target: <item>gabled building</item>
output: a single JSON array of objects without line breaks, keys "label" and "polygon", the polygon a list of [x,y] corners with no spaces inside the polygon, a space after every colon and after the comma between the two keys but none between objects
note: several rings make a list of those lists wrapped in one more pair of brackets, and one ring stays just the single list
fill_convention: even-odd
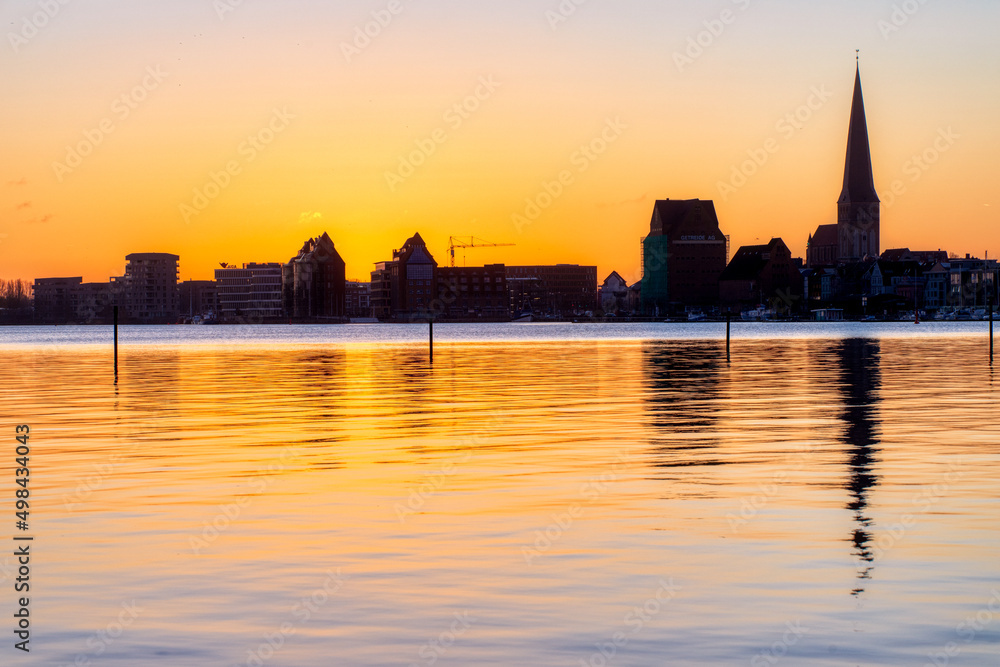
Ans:
[{"label": "gabled building", "polygon": [[713,201],[694,200],[660,200],[655,203],[650,226],[650,233],[643,242],[642,310],[655,316],[681,312],[689,308],[717,307],[719,297],[719,279],[728,261],[728,238],[722,233]]},{"label": "gabled building", "polygon": [[802,308],[803,282],[800,271],[801,259],[793,260],[791,252],[781,238],[774,238],[767,245],[744,246],[739,249],[720,277],[720,298],[724,309],[734,312],[761,305],[782,315],[788,315]]},{"label": "gabled building", "polygon": [[393,260],[378,263],[371,275],[371,299],[373,316],[382,320],[429,317],[435,314],[433,309],[437,274],[437,264],[419,233],[415,233],[399,250],[393,250]]},{"label": "gabled building", "polygon": [[300,319],[337,319],[346,317],[346,265],[328,234],[324,232],[321,236],[307,240],[297,255],[281,268],[282,301],[285,313],[288,317]]},{"label": "gabled building", "polygon": [[616,314],[624,312],[630,312],[628,301],[629,285],[615,270],[604,281],[598,291],[599,308],[606,314]]}]

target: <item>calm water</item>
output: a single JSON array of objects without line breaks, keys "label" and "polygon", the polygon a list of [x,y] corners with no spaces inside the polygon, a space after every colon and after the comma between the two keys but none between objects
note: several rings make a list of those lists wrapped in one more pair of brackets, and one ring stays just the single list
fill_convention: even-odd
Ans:
[{"label": "calm water", "polygon": [[[116,388],[106,327],[0,329],[0,359],[5,377],[0,420],[11,441],[17,423],[32,425],[32,653],[23,659],[12,651],[13,557],[0,557],[1,622],[0,664],[73,665],[833,665],[1000,665],[1000,370],[989,366],[984,324],[738,326],[729,363],[718,325],[440,327],[433,365],[427,361],[423,327],[125,327]],[[0,481],[4,499],[13,496],[13,462]]]}]

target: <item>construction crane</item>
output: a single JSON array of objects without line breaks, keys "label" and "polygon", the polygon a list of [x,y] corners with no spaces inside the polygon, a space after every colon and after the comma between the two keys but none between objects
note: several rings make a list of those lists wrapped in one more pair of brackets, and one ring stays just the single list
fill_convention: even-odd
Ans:
[{"label": "construction crane", "polygon": [[455,248],[461,248],[500,247],[511,247],[517,245],[512,243],[493,243],[474,237],[449,237],[449,246],[450,266],[455,268]]}]

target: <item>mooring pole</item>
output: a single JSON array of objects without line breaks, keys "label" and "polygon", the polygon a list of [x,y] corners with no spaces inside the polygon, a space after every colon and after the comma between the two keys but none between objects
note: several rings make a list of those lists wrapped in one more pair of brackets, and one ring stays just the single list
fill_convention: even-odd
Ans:
[{"label": "mooring pole", "polygon": [[430,361],[433,361],[434,347],[434,338],[433,319],[429,319],[429,355]]},{"label": "mooring pole", "polygon": [[732,315],[731,312],[727,312],[726,323],[726,340],[727,360],[731,359],[731,319]]},{"label": "mooring pole", "polygon": [[117,384],[118,372],[118,332],[119,308],[116,304],[113,308],[114,338],[114,363],[115,381]]},{"label": "mooring pole", "polygon": [[993,296],[990,294],[989,301],[989,326],[990,348],[990,359],[992,363],[994,356],[994,315]]}]

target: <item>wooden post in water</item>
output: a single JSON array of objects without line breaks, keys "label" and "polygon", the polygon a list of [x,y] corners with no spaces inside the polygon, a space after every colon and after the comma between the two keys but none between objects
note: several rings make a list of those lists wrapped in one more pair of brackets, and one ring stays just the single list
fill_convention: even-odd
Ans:
[{"label": "wooden post in water", "polygon": [[119,308],[116,304],[113,308],[114,338],[114,363],[115,381],[117,384],[118,374],[118,332]]},{"label": "wooden post in water", "polygon": [[990,348],[990,359],[992,363],[994,356],[994,314],[993,295],[990,295],[988,300],[989,302],[989,326]]},{"label": "wooden post in water", "polygon": [[731,359],[731,319],[732,315],[731,312],[727,312],[726,321],[726,340],[727,360]]},{"label": "wooden post in water", "polygon": [[434,347],[434,340],[433,319],[429,319],[429,355],[430,361],[433,361]]}]

